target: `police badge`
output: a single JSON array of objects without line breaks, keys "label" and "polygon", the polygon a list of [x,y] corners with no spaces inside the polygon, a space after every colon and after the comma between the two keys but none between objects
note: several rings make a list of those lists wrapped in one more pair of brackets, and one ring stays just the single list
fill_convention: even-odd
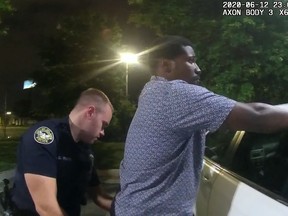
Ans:
[{"label": "police badge", "polygon": [[34,140],[37,142],[41,144],[51,144],[54,140],[54,135],[52,131],[52,130],[47,127],[43,126],[39,127],[34,133]]}]

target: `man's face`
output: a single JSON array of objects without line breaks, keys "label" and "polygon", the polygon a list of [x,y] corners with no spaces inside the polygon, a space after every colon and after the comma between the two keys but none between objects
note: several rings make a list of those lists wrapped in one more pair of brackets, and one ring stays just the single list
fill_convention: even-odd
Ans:
[{"label": "man's face", "polygon": [[200,82],[200,77],[201,71],[197,64],[196,63],[195,53],[192,47],[191,46],[187,46],[183,47],[186,53],[177,57],[173,60],[174,64],[172,64],[171,73],[171,79],[173,80],[178,79],[183,80],[191,84],[196,84],[197,86]]},{"label": "man's face", "polygon": [[104,104],[101,109],[99,108],[95,108],[92,113],[92,111],[91,110],[91,115],[88,113],[86,128],[84,133],[84,137],[82,138],[84,142],[92,144],[100,138],[104,136],[105,135],[104,131],[106,127],[108,127],[109,124],[112,118],[112,110],[109,104]]}]

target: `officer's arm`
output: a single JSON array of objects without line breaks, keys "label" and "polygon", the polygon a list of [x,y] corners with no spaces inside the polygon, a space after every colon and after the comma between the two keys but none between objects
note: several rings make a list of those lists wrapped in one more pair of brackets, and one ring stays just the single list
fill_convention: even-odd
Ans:
[{"label": "officer's arm", "polygon": [[113,197],[106,193],[100,185],[93,187],[89,187],[88,192],[89,197],[93,200],[95,204],[104,209],[108,211],[110,211],[111,206],[113,198]]},{"label": "officer's arm", "polygon": [[25,175],[24,173],[26,183],[35,205],[36,210],[40,216],[52,216],[50,215],[57,216],[64,216],[66,215],[64,211],[60,208],[59,203],[58,205],[56,194],[57,194],[56,179],[54,178],[49,177],[35,174],[26,173]]},{"label": "officer's arm", "polygon": [[266,104],[260,103],[239,103],[238,101],[224,122],[222,126],[232,130],[244,130],[252,132],[265,133],[269,133],[284,129],[288,129],[288,112],[278,107]]}]

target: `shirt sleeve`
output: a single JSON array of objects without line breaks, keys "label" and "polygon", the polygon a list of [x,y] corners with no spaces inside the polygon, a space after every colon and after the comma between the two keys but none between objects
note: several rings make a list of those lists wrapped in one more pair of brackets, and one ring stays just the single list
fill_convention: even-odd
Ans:
[{"label": "shirt sleeve", "polygon": [[170,123],[173,130],[177,131],[179,130],[183,132],[192,133],[193,131],[202,130],[213,132],[219,128],[227,117],[237,102],[226,97],[218,95],[202,87],[188,84],[181,84],[181,85],[177,84],[173,85],[170,94],[170,98],[176,99],[176,103],[168,103],[169,111],[172,118]]},{"label": "shirt sleeve", "polygon": [[56,178],[57,170],[57,147],[56,142],[55,135],[51,127],[44,125],[39,126],[30,128],[26,134],[22,137],[22,141],[20,145],[20,160],[22,164],[24,173],[28,173],[37,174],[45,176],[52,177]]}]

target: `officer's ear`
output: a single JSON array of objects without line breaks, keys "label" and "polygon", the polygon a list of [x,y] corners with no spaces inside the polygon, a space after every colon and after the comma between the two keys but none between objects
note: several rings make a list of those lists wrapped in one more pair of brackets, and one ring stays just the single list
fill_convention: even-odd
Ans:
[{"label": "officer's ear", "polygon": [[87,114],[88,117],[92,117],[95,113],[96,111],[96,107],[91,105],[91,106],[88,107]]}]

